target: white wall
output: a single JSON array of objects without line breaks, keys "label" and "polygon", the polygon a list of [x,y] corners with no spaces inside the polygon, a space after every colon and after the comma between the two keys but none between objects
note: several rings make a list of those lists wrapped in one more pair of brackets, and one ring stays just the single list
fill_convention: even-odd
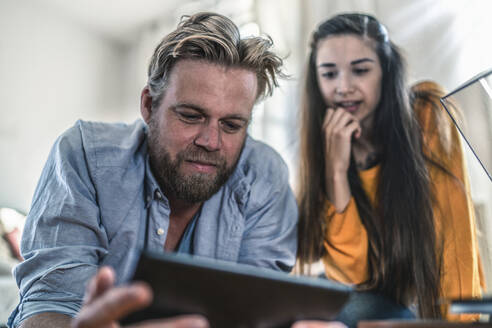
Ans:
[{"label": "white wall", "polygon": [[0,181],[0,206],[8,206],[24,211],[28,210],[34,189],[51,146],[57,136],[68,127],[72,125],[77,118],[97,120],[111,120],[116,118],[121,111],[128,112],[122,105],[121,98],[125,93],[127,86],[122,84],[124,48],[105,39],[92,31],[87,30],[50,9],[39,5],[34,1],[1,0],[0,5]]}]

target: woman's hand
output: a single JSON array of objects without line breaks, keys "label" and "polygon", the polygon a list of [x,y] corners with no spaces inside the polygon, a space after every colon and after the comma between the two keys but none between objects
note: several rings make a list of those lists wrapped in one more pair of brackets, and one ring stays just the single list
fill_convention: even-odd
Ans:
[{"label": "woman's hand", "polygon": [[329,108],[326,113],[323,121],[322,130],[325,140],[325,173],[328,198],[335,207],[337,212],[342,212],[350,201],[351,195],[347,174],[350,162],[351,149],[352,145],[352,137],[359,138],[362,131],[361,126],[357,118],[342,108],[333,109]]},{"label": "woman's hand", "polygon": [[323,123],[322,128],[325,139],[325,143],[326,169],[330,176],[333,176],[341,174],[346,175],[349,167],[350,160],[352,136],[359,138],[361,134],[361,127],[357,118],[342,108],[337,108],[336,110],[329,108],[326,112]]}]

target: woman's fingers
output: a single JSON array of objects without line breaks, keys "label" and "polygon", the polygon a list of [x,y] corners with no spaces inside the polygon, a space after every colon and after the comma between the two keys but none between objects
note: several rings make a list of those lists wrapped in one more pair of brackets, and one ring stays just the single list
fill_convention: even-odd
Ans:
[{"label": "woman's fingers", "polygon": [[326,132],[328,128],[328,125],[331,121],[332,123],[332,118],[334,114],[335,111],[333,109],[329,108],[328,108],[325,114],[323,121],[322,127],[322,131]]},{"label": "woman's fingers", "polygon": [[[357,118],[343,109],[341,108],[335,109],[337,110],[328,109],[324,119],[323,125],[323,129],[325,136],[327,140],[327,146],[330,142],[328,141],[335,136],[342,137],[342,138],[351,137],[352,135],[347,136],[346,130],[350,129],[353,132],[357,132],[353,135],[357,138],[359,138],[361,133],[361,129],[360,124]],[[357,125],[357,129],[352,129],[353,124]]]},{"label": "woman's fingers", "polygon": [[345,135],[345,137],[350,138],[353,136],[356,138],[359,138],[361,134],[361,130],[362,132],[360,125],[358,121],[351,121],[344,127],[346,128],[342,131]]},{"label": "woman's fingers", "polygon": [[362,130],[359,121],[355,116],[341,108],[337,108],[336,110],[328,109],[323,124],[323,132],[325,140],[325,170],[326,178],[329,180],[335,176],[338,176],[346,174],[349,167],[352,142],[352,136],[359,138]]}]

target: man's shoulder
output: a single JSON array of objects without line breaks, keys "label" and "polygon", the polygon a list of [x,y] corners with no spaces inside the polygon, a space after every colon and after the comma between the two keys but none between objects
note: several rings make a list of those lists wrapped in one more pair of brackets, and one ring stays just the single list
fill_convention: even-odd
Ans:
[{"label": "man's shoulder", "polygon": [[270,189],[288,183],[288,170],[286,164],[278,152],[268,145],[263,142],[254,139],[248,136],[247,138],[235,173],[234,180],[240,179],[245,182],[251,185],[261,186],[263,188]]},{"label": "man's shoulder", "polygon": [[274,149],[272,147],[261,141],[256,140],[249,136],[248,136],[245,141],[243,152],[241,156],[241,162],[257,168],[276,167],[279,165],[281,166],[285,166],[285,163],[279,153]]},{"label": "man's shoulder", "polygon": [[99,167],[104,166],[118,166],[123,165],[129,161],[133,157],[141,152],[143,144],[146,138],[146,125],[141,120],[137,120],[133,123],[129,124],[123,123],[109,123],[79,120],[73,126],[63,133],[58,142],[61,144],[66,144],[70,145],[73,151],[83,150],[88,161],[92,164]]}]

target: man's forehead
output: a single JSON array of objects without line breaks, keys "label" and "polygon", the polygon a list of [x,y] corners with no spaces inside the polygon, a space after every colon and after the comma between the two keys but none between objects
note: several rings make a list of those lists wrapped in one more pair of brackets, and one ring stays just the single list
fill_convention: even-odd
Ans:
[{"label": "man's forehead", "polygon": [[250,70],[243,68],[212,63],[201,60],[179,60],[173,69],[169,80],[166,93],[172,94],[177,102],[185,102],[199,104],[206,108],[208,103],[211,106],[222,104],[228,105],[232,108],[244,109],[248,108],[250,112],[256,100],[257,92],[257,80],[256,73]]}]

